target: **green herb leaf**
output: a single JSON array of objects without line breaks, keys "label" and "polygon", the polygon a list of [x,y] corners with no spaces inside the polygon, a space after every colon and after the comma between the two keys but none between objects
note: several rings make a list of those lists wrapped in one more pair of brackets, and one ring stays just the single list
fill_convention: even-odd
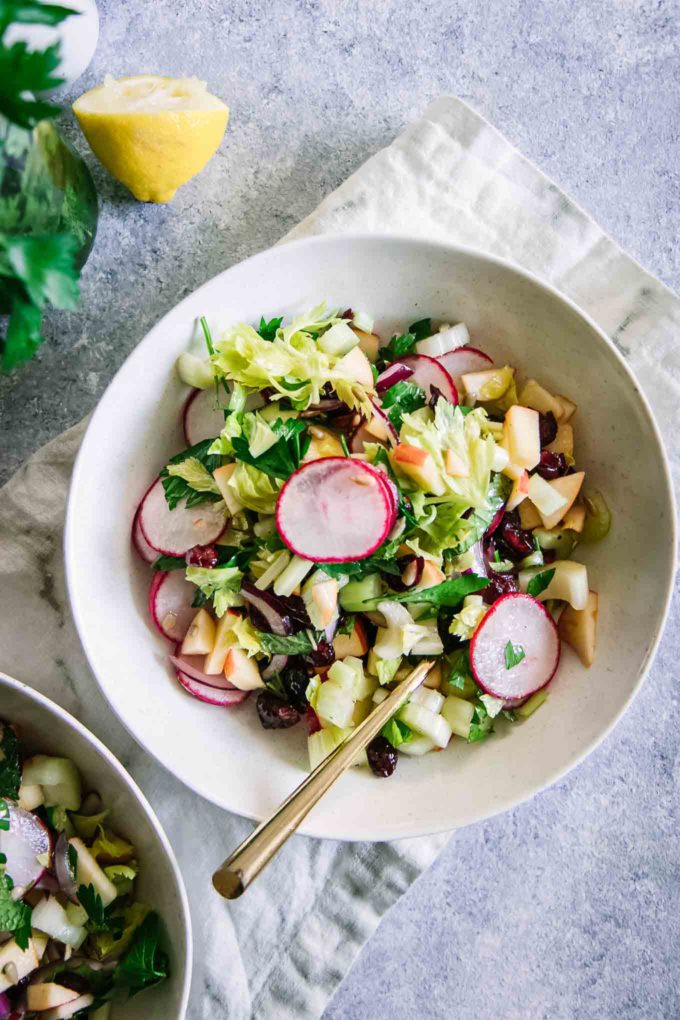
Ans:
[{"label": "green herb leaf", "polygon": [[290,635],[274,635],[269,633],[257,631],[257,636],[261,644],[264,651],[269,655],[282,654],[294,655],[299,654],[306,654],[313,651],[313,646],[309,637],[306,633],[302,633]]},{"label": "green herb leaf", "polygon": [[203,315],[200,319],[200,323],[204,336],[206,346],[210,355],[214,355],[214,348],[212,340],[212,335],[206,318]]},{"label": "green herb leaf", "polygon": [[536,574],[532,577],[527,586],[527,591],[529,595],[536,597],[542,593],[550,584],[556,572],[554,567]]},{"label": "green herb leaf", "polygon": [[0,724],[0,796],[12,800],[18,800],[21,778],[19,754],[19,741],[12,727],[7,724]]},{"label": "green herb leaf", "polygon": [[268,323],[261,315],[260,323],[257,329],[258,333],[262,339],[268,342],[273,342],[280,327],[283,320],[283,317],[272,318]]},{"label": "green herb leaf", "polygon": [[41,0],[0,0],[0,36],[10,23],[39,24],[53,26],[60,23],[71,15],[79,14],[79,11],[64,6],[48,4]]},{"label": "green herb leaf", "polygon": [[[221,498],[217,493],[194,490],[183,478],[170,475],[166,467],[160,474],[168,506],[172,511],[183,499],[187,508],[208,501],[216,502]],[[169,461],[170,465],[178,464],[190,458],[194,458],[210,473],[220,466],[222,459],[220,455],[207,453],[214,440],[207,439],[187,449],[176,455]]]},{"label": "green herb leaf", "polygon": [[469,683],[472,679],[469,657],[469,646],[454,651],[449,660],[451,671],[447,679],[447,683],[454,688],[461,690],[465,690],[466,682]]},{"label": "green herb leaf", "polygon": [[5,800],[0,799],[0,831],[9,831],[10,827],[10,821],[9,806]]},{"label": "green herb leaf", "polygon": [[232,438],[233,454],[237,459],[254,467],[275,479],[286,479],[298,468],[308,449],[311,441],[304,421],[290,418],[285,422],[278,418],[270,427],[279,438],[276,443],[258,457],[251,456],[247,439],[242,436]]},{"label": "green herb leaf", "polygon": [[341,433],[340,436],[340,442],[345,456],[349,457],[351,452],[346,439],[345,435]]},{"label": "green herb leaf", "polygon": [[382,396],[382,406],[395,428],[399,430],[402,423],[402,416],[424,406],[426,402],[424,390],[416,384],[403,380],[390,387]]},{"label": "green herb leaf", "polygon": [[151,565],[151,570],[166,572],[178,569],[185,569],[187,565],[185,557],[178,557],[167,555],[160,555]]},{"label": "green herb leaf", "polygon": [[381,730],[381,734],[395,749],[405,743],[411,742],[414,738],[414,732],[407,724],[393,717],[385,724]]},{"label": "green herb leaf", "polygon": [[398,516],[404,517],[406,524],[405,535],[411,529],[415,527],[417,523],[412,504],[410,498],[403,493],[400,488],[398,482],[394,473],[385,448],[381,446],[373,462],[374,465],[382,465],[385,469],[391,479],[397,487],[398,497]]},{"label": "green herb leaf", "polygon": [[11,895],[15,884],[5,870],[6,858],[4,858],[1,865],[0,884],[0,931],[13,932],[18,946],[23,950],[27,950],[31,934],[31,919],[32,911],[29,905],[20,900],[14,900]]},{"label": "green herb leaf", "polygon": [[450,556],[460,556],[470,548],[483,536],[495,515],[505,502],[511,485],[510,480],[498,473],[492,475],[486,498],[486,507],[477,508],[467,517],[459,520],[452,532],[451,545],[448,550]]},{"label": "green herb leaf", "polygon": [[493,720],[487,711],[485,706],[480,702],[474,702],[475,707],[468,737],[468,743],[475,743],[487,739],[493,731]]},{"label": "green herb leaf", "polygon": [[413,353],[417,338],[413,333],[409,332],[401,335],[393,335],[388,344],[381,348],[379,355],[380,365],[385,366],[390,364],[409,354]]},{"label": "green herb leaf", "polygon": [[412,323],[409,327],[408,332],[415,336],[417,342],[428,337],[433,334],[432,322],[431,318],[427,317]]},{"label": "green herb leaf", "polygon": [[9,47],[3,42],[0,46],[0,113],[8,120],[30,131],[41,120],[56,116],[60,111],[60,107],[41,99],[28,98],[26,94],[51,90],[63,83],[63,79],[55,74],[61,60],[60,45],[56,43],[43,50],[30,50],[26,42],[17,42]]},{"label": "green herb leaf", "polygon": [[167,955],[160,947],[161,930],[158,915],[152,912],[145,919],[138,929],[130,948],[121,959],[114,973],[114,982],[117,986],[126,988],[131,997],[146,988],[158,983],[167,977],[169,972],[169,964]]},{"label": "green herb leaf", "polygon": [[354,613],[349,613],[342,617],[337,630],[337,634],[342,635],[351,635],[354,629],[356,617]]},{"label": "green herb leaf", "polygon": [[454,607],[460,604],[464,597],[469,594],[480,591],[489,584],[489,580],[474,574],[464,574],[460,576],[425,589],[397,594],[386,594],[382,600],[390,600],[402,603],[428,603],[442,607]]},{"label": "green herb leaf", "polygon": [[518,644],[514,645],[509,639],[504,652],[506,670],[510,670],[516,666],[525,658],[526,654],[522,646]]}]

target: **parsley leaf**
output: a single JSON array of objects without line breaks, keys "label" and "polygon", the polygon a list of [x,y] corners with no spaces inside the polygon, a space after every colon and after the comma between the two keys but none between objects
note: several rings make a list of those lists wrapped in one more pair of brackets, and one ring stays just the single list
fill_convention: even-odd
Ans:
[{"label": "parsley leaf", "polygon": [[29,131],[41,120],[56,116],[60,111],[60,107],[41,99],[28,98],[26,94],[51,90],[62,84],[63,79],[55,74],[61,60],[60,47],[58,43],[41,50],[31,50],[26,42],[20,41],[8,47],[4,42],[0,44],[0,113],[8,120]]},{"label": "parsley leaf", "polygon": [[417,342],[430,336],[433,334],[432,322],[431,318],[426,317],[411,324],[408,329],[409,333],[415,336]]},{"label": "parsley leaf", "polygon": [[151,570],[166,572],[178,569],[185,569],[187,565],[185,557],[177,557],[163,554],[157,557],[151,565]]},{"label": "parsley leaf", "polygon": [[474,702],[474,711],[467,740],[471,743],[479,742],[487,738],[493,731],[493,720],[487,711],[486,707],[480,702]]},{"label": "parsley leaf", "polygon": [[114,972],[114,982],[117,986],[126,988],[131,997],[146,988],[163,980],[168,976],[169,966],[167,954],[160,948],[160,921],[158,915],[152,912],[145,919],[138,929],[131,947],[122,958]]},{"label": "parsley leaf", "polygon": [[88,886],[80,885],[77,891],[78,900],[88,915],[87,929],[90,933],[101,932],[111,932],[118,938],[124,929],[124,917],[112,914],[111,908],[106,908],[94,885],[90,884]]},{"label": "parsley leaf", "polygon": [[405,723],[393,717],[384,725],[380,732],[381,734],[395,749],[405,743],[411,742],[414,738],[413,730]]},{"label": "parsley leaf", "polygon": [[424,406],[426,402],[424,390],[412,382],[402,380],[389,388],[382,396],[382,406],[395,428],[399,430],[401,426],[403,414],[411,412]]},{"label": "parsley leaf", "polygon": [[486,499],[486,506],[477,508],[467,517],[459,519],[452,532],[452,544],[448,551],[450,556],[460,556],[479,540],[484,534],[498,511],[505,503],[511,482],[499,473],[492,476]]},{"label": "parsley leaf", "polygon": [[9,932],[13,932],[18,946],[23,950],[27,950],[31,934],[31,919],[32,911],[29,905],[20,900],[13,900],[12,895],[14,884],[11,878],[5,871],[5,859],[3,862],[0,877],[0,930]]},{"label": "parsley leaf", "polygon": [[506,645],[504,653],[506,671],[509,670],[516,666],[525,658],[526,654],[522,646],[518,644],[514,645],[509,639]]},{"label": "parsley leaf", "polygon": [[265,632],[257,632],[257,636],[264,651],[269,655],[280,654],[294,655],[299,654],[307,654],[315,649],[308,635],[304,632],[290,635],[276,635]]},{"label": "parsley leaf", "polygon": [[469,646],[455,651],[449,660],[452,669],[446,681],[450,686],[460,690],[465,690],[466,682],[469,683],[472,679],[469,657]]},{"label": "parsley leaf", "polygon": [[[172,511],[183,498],[187,508],[206,501],[217,501],[221,498],[218,494],[210,492],[201,492],[194,489],[183,479],[177,476],[170,476],[166,467],[160,474],[168,506]],[[221,463],[221,456],[217,454],[209,454],[208,451],[214,440],[206,439],[174,456],[170,459],[169,464],[178,464],[189,458],[195,458],[211,474]]]},{"label": "parsley leaf", "polygon": [[464,574],[457,577],[425,589],[414,591],[409,591],[399,594],[388,594],[383,596],[383,600],[390,600],[402,603],[428,603],[442,607],[456,607],[466,595],[482,590],[489,584],[489,580],[474,574]]},{"label": "parsley leaf", "polygon": [[0,796],[13,800],[18,800],[21,777],[19,757],[19,742],[17,736],[12,727],[7,724],[0,724],[0,783]]},{"label": "parsley leaf", "polygon": [[336,632],[339,635],[351,635],[354,629],[356,617],[354,613],[349,613],[342,617]]},{"label": "parsley leaf", "polygon": [[555,574],[555,569],[554,567],[534,575],[529,582],[527,587],[527,591],[529,595],[536,597],[542,593],[550,584]]},{"label": "parsley leaf", "polygon": [[10,23],[39,24],[54,26],[73,14],[78,14],[79,12],[70,8],[58,5],[46,4],[41,0],[0,0],[0,36]]},{"label": "parsley leaf", "polygon": [[297,419],[289,419],[284,422],[278,418],[270,427],[279,438],[276,443],[259,456],[253,457],[250,451],[248,441],[242,436],[232,438],[233,453],[237,459],[258,469],[276,479],[286,479],[298,468],[308,449],[312,438],[307,435],[305,422]]},{"label": "parsley leaf", "polygon": [[261,315],[260,323],[257,329],[259,336],[264,340],[272,343],[276,336],[277,331],[281,325],[283,317],[272,318],[268,323]]},{"label": "parsley leaf", "polygon": [[413,333],[409,332],[399,335],[396,334],[392,336],[388,344],[381,348],[379,352],[380,363],[383,367],[392,363],[409,354],[413,353],[417,338]]}]

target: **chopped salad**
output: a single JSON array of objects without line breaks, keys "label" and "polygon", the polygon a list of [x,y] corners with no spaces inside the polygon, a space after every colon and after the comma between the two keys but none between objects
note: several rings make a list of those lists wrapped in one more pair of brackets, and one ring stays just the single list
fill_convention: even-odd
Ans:
[{"label": "chopped salad", "polygon": [[137,898],[134,887],[139,868],[136,847],[108,825],[108,810],[94,791],[83,795],[81,775],[69,758],[25,754],[15,729],[7,722],[0,722],[0,1019],[9,1020],[64,1020],[75,1016],[97,1020],[108,1020],[112,1005],[166,979],[169,964],[162,945],[159,916]]},{"label": "chopped salad", "polygon": [[153,572],[149,596],[150,617],[173,646],[169,659],[185,692],[213,706],[236,706],[254,693],[257,713],[264,728],[306,727],[311,768],[331,752],[423,655],[436,661],[427,680],[368,747],[367,761],[376,775],[391,775],[401,754],[416,756],[445,748],[454,736],[472,743],[488,738],[497,723],[526,719],[543,703],[559,662],[562,641],[572,646],[587,667],[595,654],[598,601],[584,565],[571,557],[579,543],[601,540],[610,528],[610,513],[601,493],[587,489],[574,457],[574,401],[529,378],[518,384],[515,365],[499,363],[472,343],[467,326],[420,320],[384,342],[367,313],[329,312],[323,304],[285,324],[281,316],[253,326],[238,322],[216,336],[201,319],[207,354],[184,353],[177,364],[182,381],[193,387],[181,412],[187,447],[173,456],[145,494],[134,517],[132,541]]}]

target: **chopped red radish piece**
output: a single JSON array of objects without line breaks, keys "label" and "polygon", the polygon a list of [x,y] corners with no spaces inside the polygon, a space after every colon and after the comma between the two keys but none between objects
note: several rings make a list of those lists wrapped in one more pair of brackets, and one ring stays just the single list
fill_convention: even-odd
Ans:
[{"label": "chopped red radish piece", "polygon": [[182,671],[178,669],[177,676],[179,682],[184,689],[199,700],[209,704],[224,707],[230,707],[241,703],[248,697],[249,692],[231,688],[222,689],[199,682]]},{"label": "chopped red radish piece", "polygon": [[396,362],[384,370],[377,378],[375,386],[377,392],[382,393],[397,383],[405,380],[413,375],[413,369],[409,367],[401,362]]},{"label": "chopped red radish piece", "polygon": [[390,532],[396,516],[393,498],[382,473],[366,463],[348,458],[331,457],[308,463],[291,475],[279,494],[276,507],[276,522],[279,533],[290,549],[304,559],[320,562],[344,562],[368,556],[380,546]]},{"label": "chopped red radish piece", "polygon": [[494,362],[487,354],[474,347],[461,347],[440,356],[437,361],[447,370],[453,379],[458,390],[464,389],[461,382],[462,374],[487,370]]},{"label": "chopped red radish piece", "polygon": [[409,381],[424,389],[428,398],[431,397],[433,387],[440,392],[445,398],[455,405],[459,403],[458,391],[451,375],[440,359],[418,354],[419,355],[410,355],[400,359],[400,363],[412,369],[413,373]]},{"label": "chopped red radish piece", "polygon": [[154,575],[149,592],[149,609],[154,623],[161,634],[174,642],[182,641],[195,615],[195,608],[191,605],[196,592],[195,586],[186,580],[182,570],[167,572],[158,572]]},{"label": "chopped red radish piece", "polygon": [[139,517],[139,512],[138,510],[133,521],[132,536],[132,541],[135,548],[142,559],[147,563],[151,563],[155,561],[159,554],[147,541],[141,528]]},{"label": "chopped red radish piece", "polygon": [[27,891],[41,878],[46,866],[38,861],[38,856],[47,855],[48,861],[51,857],[52,840],[48,829],[37,816],[16,806],[10,802],[6,802],[9,813],[9,830],[0,829],[0,851],[6,858],[6,870],[16,889]]},{"label": "chopped red radish piece", "polygon": [[[214,386],[204,390],[194,390],[189,396],[183,407],[182,420],[185,438],[188,446],[192,446],[204,440],[216,438],[224,427],[225,417],[224,408],[218,402]],[[219,402],[226,404],[228,397],[226,391],[220,390]]]},{"label": "chopped red radish piece", "polygon": [[181,504],[171,511],[166,501],[162,482],[159,478],[146,494],[138,510],[139,524],[143,535],[148,545],[159,553],[176,556],[182,556],[196,545],[206,545],[215,541],[225,529],[227,521],[224,505],[210,502],[202,503],[189,509]]},{"label": "chopped red radish piece", "polygon": [[203,669],[205,661],[205,656],[181,655],[181,645],[177,644],[174,655],[169,656],[170,661],[176,670],[183,673],[191,679],[207,686],[222,690],[235,689],[234,685],[222,674],[206,674]]},{"label": "chopped red radish piece", "polygon": [[470,663],[475,680],[487,693],[506,701],[526,698],[549,683],[558,667],[560,656],[560,643],[556,626],[550,614],[538,600],[526,594],[510,593],[497,600],[478,626],[470,645]]}]

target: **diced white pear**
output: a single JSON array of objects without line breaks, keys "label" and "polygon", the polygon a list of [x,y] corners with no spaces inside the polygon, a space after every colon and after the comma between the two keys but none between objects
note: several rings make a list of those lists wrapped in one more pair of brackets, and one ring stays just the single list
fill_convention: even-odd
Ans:
[{"label": "diced white pear", "polygon": [[586,608],[588,601],[588,579],[587,570],[584,565],[571,560],[560,560],[551,564],[528,568],[519,572],[519,585],[522,592],[527,593],[530,581],[537,575],[554,569],[554,574],[548,586],[535,597],[544,602],[550,599],[559,599],[567,602],[575,609],[581,610]]},{"label": "diced white pear", "polygon": [[522,528],[526,530],[533,530],[534,528],[542,526],[542,519],[538,511],[531,501],[528,499],[520,504],[519,509],[520,523]]},{"label": "diced white pear", "polygon": [[47,936],[34,930],[25,951],[17,945],[16,939],[12,938],[0,947],[0,994],[24,979],[39,966],[48,941]]},{"label": "diced white pear", "polygon": [[358,383],[368,390],[373,390],[374,386],[374,381],[370,363],[360,346],[356,346],[347,354],[338,361],[336,365],[336,369],[347,378]]},{"label": "diced white pear", "polygon": [[526,499],[529,494],[529,476],[527,471],[523,470],[521,475],[514,482],[506,504],[506,510],[510,512],[517,508]]},{"label": "diced white pear", "polygon": [[530,470],[539,463],[541,450],[540,445],[539,418],[536,410],[518,405],[512,405],[506,413],[503,426],[504,438],[503,444],[509,455],[510,463],[517,467]]},{"label": "diced white pear", "polygon": [[543,521],[558,513],[558,521],[568,508],[566,497],[553,487],[552,483],[548,482],[539,475],[534,473],[529,480],[528,487],[528,495],[532,502],[539,512]]},{"label": "diced white pear", "polygon": [[377,360],[380,343],[380,337],[376,334],[363,329],[358,328],[355,324],[353,327],[355,332],[359,338],[359,346],[371,364]]},{"label": "diced white pear", "polygon": [[228,610],[217,622],[213,647],[206,657],[203,667],[203,672],[210,675],[218,675],[223,671],[228,649],[238,642],[232,631],[234,625],[239,618],[237,614]]},{"label": "diced white pear", "polygon": [[431,560],[425,560],[423,566],[421,577],[418,583],[415,587],[415,590],[423,590],[442,583],[447,579],[445,575]]},{"label": "diced white pear", "polygon": [[569,510],[575,501],[581,489],[585,476],[585,472],[576,472],[553,480],[547,483],[550,487],[564,499],[565,505],[558,509],[554,513],[547,515],[538,507],[543,519],[543,527],[549,530],[557,525]]},{"label": "diced white pear", "polygon": [[577,406],[573,401],[561,394],[556,394],[555,399],[558,403],[561,409],[561,412],[559,420],[563,423],[568,422],[577,410]]},{"label": "diced white pear", "polygon": [[202,607],[197,612],[188,629],[181,647],[181,655],[208,655],[214,648],[216,628],[214,618]]},{"label": "diced white pear", "polygon": [[351,634],[337,634],[333,640],[333,646],[335,653],[336,659],[341,660],[348,656],[354,656],[359,657],[364,655],[368,648],[368,643],[364,626],[358,618],[354,621],[354,627]]},{"label": "diced white pear", "polygon": [[546,447],[550,452],[557,453],[563,453],[568,459],[573,460],[574,450],[574,437],[573,428],[570,424],[558,422],[557,432],[554,440]]},{"label": "diced white pear", "polygon": [[309,431],[311,438],[310,444],[303,460],[306,463],[310,461],[317,460],[328,457],[344,456],[344,451],[341,443],[337,437],[329,430],[321,426],[313,425],[309,427]]},{"label": "diced white pear", "polygon": [[38,807],[44,804],[44,795],[42,787],[36,784],[29,785],[22,782],[20,787],[18,804],[21,809],[28,811],[33,811]]},{"label": "diced white pear", "polygon": [[80,993],[51,981],[28,986],[26,990],[27,1007],[29,1011],[39,1011],[56,1008],[77,999]]},{"label": "diced white pear", "polygon": [[237,514],[244,509],[244,505],[239,498],[233,488],[228,485],[230,479],[237,466],[237,463],[228,463],[216,469],[213,473],[213,477],[225,502],[228,512],[233,516]]},{"label": "diced white pear", "polygon": [[106,908],[117,896],[117,891],[115,886],[104,872],[83,842],[80,838],[74,837],[68,841],[77,854],[76,878],[76,886],[83,886],[93,885]]},{"label": "diced white pear", "polygon": [[228,649],[224,664],[224,675],[234,686],[243,691],[248,691],[260,688],[265,686],[254,658],[249,657],[243,649],[237,646],[233,646]]},{"label": "diced white pear", "polygon": [[560,418],[562,411],[562,407],[555,397],[534,379],[528,379],[519,396],[519,403],[524,406],[534,409],[539,412],[544,413],[552,412],[556,419]]},{"label": "diced white pear", "polygon": [[579,533],[583,530],[586,514],[586,509],[584,504],[574,504],[565,515],[562,525],[563,528]]},{"label": "diced white pear", "polygon": [[558,629],[561,638],[574,649],[585,666],[590,667],[594,660],[596,645],[596,636],[599,606],[598,594],[590,591],[584,608],[578,611],[571,606],[566,607],[559,620]]}]

